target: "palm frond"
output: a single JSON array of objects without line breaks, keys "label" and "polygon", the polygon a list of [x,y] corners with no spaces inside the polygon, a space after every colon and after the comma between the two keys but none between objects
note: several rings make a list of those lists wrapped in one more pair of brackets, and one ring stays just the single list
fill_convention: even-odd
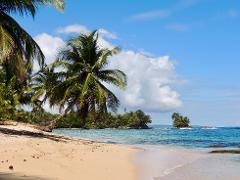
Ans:
[{"label": "palm frond", "polygon": [[100,80],[110,84],[112,84],[122,89],[124,89],[127,85],[127,77],[125,73],[120,70],[116,69],[111,69],[113,70],[108,69],[107,70],[103,70],[98,73],[98,76]]},{"label": "palm frond", "polygon": [[9,55],[10,54],[12,53],[13,49],[12,47],[14,46],[14,41],[8,31],[7,32],[5,28],[4,30],[4,28],[0,22],[0,55],[1,53],[0,59],[0,63],[2,63]]},{"label": "palm frond", "polygon": [[1,48],[0,49],[4,49],[1,47],[3,43],[4,44],[11,44],[10,50],[7,50],[12,52],[5,59],[1,59],[2,61],[6,60],[12,56],[13,56],[18,52],[22,53],[23,59],[24,60],[29,61],[33,61],[33,59],[36,59],[41,67],[45,66],[44,65],[44,56],[39,46],[38,45],[28,33],[11,17],[5,13],[1,13],[0,16],[1,27],[5,30],[5,34],[8,34],[8,41],[4,41],[0,42],[0,46]]},{"label": "palm frond", "polygon": [[34,17],[37,9],[40,6],[50,4],[62,11],[64,10],[64,0],[20,0],[22,1],[16,0],[1,0],[0,3],[0,10],[4,12],[9,14],[12,13],[17,13],[21,15],[27,15],[29,14]]},{"label": "palm frond", "polygon": [[93,67],[93,71],[97,69],[101,69],[104,68],[107,64],[108,58],[111,56],[115,55],[120,52],[120,48],[118,47],[116,47],[111,50],[109,50],[105,49],[100,51],[101,55]]}]

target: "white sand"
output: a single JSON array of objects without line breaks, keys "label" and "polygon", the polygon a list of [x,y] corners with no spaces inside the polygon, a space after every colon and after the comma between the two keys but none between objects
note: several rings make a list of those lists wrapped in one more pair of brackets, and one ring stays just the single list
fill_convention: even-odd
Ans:
[{"label": "white sand", "polygon": [[[129,156],[137,150],[123,146],[112,145],[73,139],[62,142],[53,141],[47,138],[43,138],[4,134],[0,133],[0,179],[37,179],[37,177],[44,179],[73,180],[97,180],[95,179],[104,180],[132,180],[136,179],[136,172],[135,168],[129,159]],[[34,131],[38,132],[40,131],[34,130],[30,127],[22,126],[8,126],[9,129]],[[12,164],[13,170],[8,169]],[[7,126],[0,126],[0,128],[4,128]]]}]

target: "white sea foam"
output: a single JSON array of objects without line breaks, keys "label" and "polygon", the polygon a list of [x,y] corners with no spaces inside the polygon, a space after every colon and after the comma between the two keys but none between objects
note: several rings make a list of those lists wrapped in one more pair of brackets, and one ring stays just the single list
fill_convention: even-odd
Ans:
[{"label": "white sea foam", "polygon": [[167,169],[164,171],[162,176],[165,176],[170,174],[175,171],[175,169],[183,167],[185,164],[181,164],[177,165],[171,168]]},{"label": "white sea foam", "polygon": [[181,128],[179,129],[186,130],[190,130],[194,128]]},{"label": "white sea foam", "polygon": [[215,127],[205,127],[200,129],[204,129],[208,130],[209,129],[210,130],[219,129]]}]

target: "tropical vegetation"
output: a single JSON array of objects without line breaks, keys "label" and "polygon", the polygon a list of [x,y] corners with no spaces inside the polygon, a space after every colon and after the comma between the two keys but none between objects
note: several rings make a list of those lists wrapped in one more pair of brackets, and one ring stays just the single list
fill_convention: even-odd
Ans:
[{"label": "tropical vegetation", "polygon": [[185,117],[180,114],[175,112],[175,114],[174,112],[172,116],[173,122],[173,127],[178,128],[183,128],[190,127],[190,121],[188,117]]},{"label": "tropical vegetation", "polygon": [[90,113],[87,118],[84,126],[80,123],[78,114],[74,112],[72,112],[63,117],[61,121],[55,126],[58,128],[67,128],[71,127],[84,128],[88,129],[91,128],[123,128],[144,129],[149,129],[148,124],[151,123],[151,117],[140,110],[138,110],[134,112],[133,111],[122,113],[124,114],[114,113],[110,112],[105,114],[97,114],[97,116]]},{"label": "tropical vegetation", "polygon": [[23,16],[29,15],[34,17],[39,6],[50,4],[63,11],[64,5],[64,0],[20,0],[22,1],[16,0],[1,0],[0,5],[0,65],[8,71],[7,76],[14,75],[21,80],[25,80],[27,75],[32,72],[33,62],[34,59],[38,61],[40,67],[44,67],[44,56],[39,46],[34,40],[11,16],[13,14],[17,14]]},{"label": "tropical vegetation", "polygon": [[[99,112],[102,116],[107,113],[109,109],[114,112],[119,105],[119,99],[106,86],[107,83],[118,87],[124,89],[127,85],[125,73],[117,69],[107,69],[109,57],[117,53],[120,49],[116,48],[110,50],[101,48],[98,45],[98,35],[96,30],[87,35],[83,34],[73,38],[66,42],[66,47],[63,48],[58,55],[56,60],[53,64],[50,69],[43,70],[44,72],[50,74],[43,78],[45,73],[41,73],[36,79],[37,85],[35,89],[39,89],[35,93],[35,98],[38,98],[44,94],[44,100],[48,100],[51,106],[56,106],[60,107],[61,115],[56,118],[49,124],[48,128],[52,129],[63,116],[70,111],[78,114],[82,126],[84,126],[86,122],[89,113],[96,117]],[[55,69],[63,69],[59,72],[54,70]],[[48,78],[52,78],[49,81]]]},{"label": "tropical vegetation", "polygon": [[[116,113],[120,103],[119,100],[109,88],[113,85],[123,90],[127,85],[127,78],[125,73],[118,69],[108,69],[109,58],[120,51],[118,47],[111,49],[101,48],[98,44],[98,35],[97,30],[87,34],[82,34],[67,41],[64,47],[60,51],[54,63],[46,65],[44,59],[44,55],[38,45],[30,35],[12,18],[11,14],[17,14],[23,16],[29,15],[34,17],[39,6],[50,4],[60,10],[64,10],[64,0],[4,0],[0,2],[0,106],[0,120],[14,120],[31,123],[40,124],[43,130],[50,131],[55,127],[105,128],[106,127],[123,128],[127,127],[132,128],[148,128],[147,124],[151,122],[151,118],[140,110],[121,114]],[[47,102],[52,107],[59,108],[59,114],[53,114],[46,112],[43,107]],[[40,70],[33,74],[33,65],[35,59],[39,63]]]},{"label": "tropical vegetation", "polygon": [[38,105],[37,101],[33,102],[31,100],[32,93],[30,84],[34,60],[36,60],[41,68],[45,67],[44,56],[38,44],[34,40],[17,22],[12,16],[14,14],[25,16],[29,15],[33,17],[35,16],[37,9],[41,6],[50,4],[59,9],[60,10],[64,10],[64,0],[1,0],[0,5],[0,103],[1,107],[0,112],[0,119],[17,119],[16,115],[18,111],[22,111],[22,105],[31,105],[35,109]]}]

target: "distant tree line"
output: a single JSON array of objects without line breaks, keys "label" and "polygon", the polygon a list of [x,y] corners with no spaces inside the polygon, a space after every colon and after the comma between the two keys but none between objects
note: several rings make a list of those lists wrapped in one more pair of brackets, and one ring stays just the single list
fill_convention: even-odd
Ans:
[{"label": "distant tree line", "polygon": [[[57,123],[55,128],[82,128],[87,129],[118,128],[123,128],[144,129],[148,129],[148,126],[151,122],[151,116],[147,115],[141,110],[126,112],[122,114],[118,113],[109,112],[105,114],[100,113],[98,114],[89,113],[85,121],[85,124],[83,124],[77,112],[71,112],[62,117],[61,121]],[[12,119],[19,122],[29,123],[39,125],[45,126],[49,124],[54,118],[58,117],[58,114],[53,114],[48,112],[42,111],[43,112],[38,111],[34,112],[35,111],[31,111],[17,110],[14,114],[10,115],[9,113],[5,114],[0,113],[0,119]]]},{"label": "distant tree line", "polygon": [[56,127],[61,128],[67,128],[71,127],[80,128],[87,128],[85,129],[94,128],[127,128],[142,129],[146,129],[148,128],[148,124],[151,123],[151,117],[140,110],[138,110],[134,112],[127,112],[122,114],[116,113],[109,113],[111,112],[104,114],[94,114],[90,113],[88,116],[84,125],[82,125],[77,113],[75,112],[71,112],[66,115],[62,119],[56,126]]}]

